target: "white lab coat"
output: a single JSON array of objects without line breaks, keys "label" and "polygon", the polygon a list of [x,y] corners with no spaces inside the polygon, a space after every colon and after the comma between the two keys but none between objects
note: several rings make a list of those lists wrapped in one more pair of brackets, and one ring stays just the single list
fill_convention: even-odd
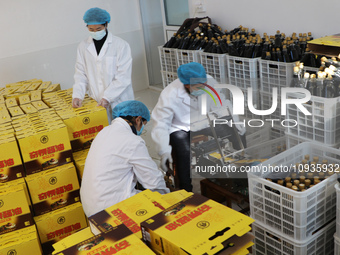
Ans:
[{"label": "white lab coat", "polygon": [[80,194],[83,207],[85,213],[88,217],[138,193],[135,187],[137,181],[142,184],[144,188],[159,192],[163,194],[170,192],[166,186],[163,174],[158,168],[155,162],[151,159],[144,141],[141,137],[134,134],[126,121],[121,118],[115,118],[111,124],[98,133],[91,146],[86,160],[81,185]]},{"label": "white lab coat", "polygon": [[132,62],[130,46],[127,42],[108,31],[108,35],[98,55],[92,37],[90,37],[79,44],[77,51],[77,60],[76,60],[73,90],[73,98],[78,98],[83,99],[86,93],[98,102],[103,98],[110,102],[111,109],[108,109],[109,124],[112,118],[111,115],[111,110],[120,102],[134,99],[134,94],[131,82],[131,78]]},{"label": "white lab coat", "polygon": [[[176,79],[164,89],[161,93],[157,103],[152,112],[151,116],[154,122],[153,128],[151,134],[152,139],[155,143],[159,156],[161,156],[165,153],[171,153],[171,147],[169,144],[170,134],[176,131],[182,130],[187,131],[196,131],[209,126],[209,123],[206,116],[201,114],[201,97],[194,97],[189,95],[186,91],[182,82],[178,79]],[[215,107],[214,101],[207,96],[207,111],[209,112],[219,108],[219,106]],[[216,89],[221,98],[223,105],[226,105],[232,112],[232,106],[229,100],[226,100],[222,92]],[[213,87],[218,82],[211,77],[213,76],[207,75],[208,80],[207,83]],[[236,125],[241,135],[245,134],[245,130],[242,126]],[[235,122],[239,121],[238,116],[233,116]]]}]

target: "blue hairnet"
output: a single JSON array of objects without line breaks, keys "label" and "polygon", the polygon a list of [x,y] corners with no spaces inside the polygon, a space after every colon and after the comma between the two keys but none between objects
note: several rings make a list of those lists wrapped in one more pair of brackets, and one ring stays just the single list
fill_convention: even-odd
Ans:
[{"label": "blue hairnet", "polygon": [[183,84],[196,84],[205,83],[207,80],[206,72],[203,66],[200,64],[196,62],[193,62],[179,66],[177,70],[178,77]]},{"label": "blue hairnet", "polygon": [[95,7],[96,8],[92,8],[86,11],[83,18],[84,22],[88,25],[95,25],[109,23],[110,21],[110,14],[105,10]]},{"label": "blue hairnet", "polygon": [[129,100],[120,103],[114,107],[112,111],[112,115],[113,119],[123,116],[131,116],[133,117],[140,116],[145,119],[145,120],[150,121],[150,113],[147,107],[142,102],[134,100]]}]

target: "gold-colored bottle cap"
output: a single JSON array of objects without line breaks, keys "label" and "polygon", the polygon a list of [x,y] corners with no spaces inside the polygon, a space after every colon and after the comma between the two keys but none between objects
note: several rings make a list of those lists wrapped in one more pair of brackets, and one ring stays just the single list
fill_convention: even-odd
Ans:
[{"label": "gold-colored bottle cap", "polygon": [[294,183],[293,181],[294,185],[298,186],[300,183],[300,181],[298,180],[294,180]]},{"label": "gold-colored bottle cap", "polygon": [[283,185],[284,181],[281,179],[276,182],[280,185]]},{"label": "gold-colored bottle cap", "polygon": [[311,180],[310,179],[306,179],[304,183],[305,183],[306,187],[309,187],[311,183]]},{"label": "gold-colored bottle cap", "polygon": [[293,185],[292,188],[293,190],[298,191],[298,187],[295,185]]},{"label": "gold-colored bottle cap", "polygon": [[307,173],[307,178],[312,179],[314,175],[313,173]]},{"label": "gold-colored bottle cap", "polygon": [[303,157],[308,161],[310,159],[310,155],[308,154],[307,154]]},{"label": "gold-colored bottle cap", "polygon": [[327,159],[323,159],[325,160],[322,160],[322,164],[328,164],[328,160]]},{"label": "gold-colored bottle cap", "polygon": [[299,188],[300,190],[305,189],[305,184],[300,183],[299,186]]},{"label": "gold-colored bottle cap", "polygon": [[318,156],[314,156],[313,159],[313,161],[317,163],[319,161],[319,157]]},{"label": "gold-colored bottle cap", "polygon": [[304,183],[306,179],[306,177],[304,176],[300,176],[299,181],[300,179],[300,183]]},{"label": "gold-colored bottle cap", "polygon": [[324,172],[320,172],[319,175],[320,178],[324,178],[325,177],[325,173]]},{"label": "gold-colored bottle cap", "polygon": [[292,188],[293,184],[289,182],[290,183],[286,183],[286,187],[288,188]]}]

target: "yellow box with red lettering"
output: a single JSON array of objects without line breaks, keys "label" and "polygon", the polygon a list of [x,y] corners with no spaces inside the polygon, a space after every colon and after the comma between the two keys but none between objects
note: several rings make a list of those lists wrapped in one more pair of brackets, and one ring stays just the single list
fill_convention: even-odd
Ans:
[{"label": "yellow box with red lettering", "polygon": [[[11,181],[25,176],[25,172],[24,167],[22,162],[18,145],[13,133],[5,135],[7,140],[3,139],[5,136],[2,132],[0,143],[0,183]],[[10,130],[7,131],[10,132]]]},{"label": "yellow box with red lettering", "polygon": [[84,109],[80,111],[75,110],[76,114],[67,118],[62,118],[64,122],[68,129],[68,132],[73,152],[74,151],[83,150],[89,148],[93,140],[98,133],[106,126],[108,126],[108,122],[106,109],[102,107],[97,107],[90,110]]},{"label": "yellow box with red lettering", "polygon": [[35,222],[37,227],[41,243],[45,254],[50,254],[53,250],[52,245],[57,242],[66,237],[71,235],[84,228],[88,227],[87,220],[83,211],[82,205],[79,202],[56,210],[49,213],[34,217]]},{"label": "yellow box with red lettering", "polygon": [[141,223],[141,229],[143,236],[143,241],[147,243],[151,248],[166,254],[215,254],[220,251],[229,246],[233,237],[242,237],[251,230],[250,224],[255,221],[249,217],[223,205],[207,198],[197,194],[193,195],[185,199]]},{"label": "yellow box with red lettering", "polygon": [[28,136],[22,135],[24,136],[17,137],[25,167],[26,173],[28,175],[35,173],[58,166],[72,162],[72,152],[70,142],[68,137],[67,128],[65,125],[62,125],[57,128],[53,129],[51,128],[48,130],[40,132]]},{"label": "yellow box with red lettering", "polygon": [[116,254],[133,254],[150,255],[154,255],[154,252],[150,249],[123,224],[115,227],[106,232],[99,234],[88,239],[84,240],[73,246],[62,251],[53,254],[60,255],[77,255]]},{"label": "yellow box with red lettering", "polygon": [[35,217],[49,212],[75,203],[80,201],[79,188],[79,183],[77,175],[76,170],[73,163],[69,163],[55,168],[30,175],[25,178],[33,205],[33,210]]},{"label": "yellow box with red lettering", "polygon": [[42,251],[40,243],[35,226],[31,226],[33,227],[26,228],[27,231],[23,232],[17,232],[16,235],[11,235],[7,237],[6,238],[4,234],[0,240],[0,255],[24,255],[28,254],[41,255]]},{"label": "yellow box with red lettering", "polygon": [[95,234],[106,231],[115,226],[122,224],[126,225],[128,228],[140,238],[142,237],[140,230],[140,223],[158,213],[162,211],[169,206],[165,201],[161,199],[161,195],[157,192],[153,192],[149,190],[145,190],[100,212],[88,218],[91,226],[92,232]]},{"label": "yellow box with red lettering", "polygon": [[51,254],[53,255],[66,249],[78,244],[79,243],[91,238],[95,236],[94,235],[91,231],[91,227],[87,227],[61,240],[54,244],[53,243],[54,252]]},{"label": "yellow box with red lettering", "polygon": [[0,235],[2,235],[21,229],[31,226],[34,224],[32,216],[27,199],[27,196],[24,189],[22,185],[18,185],[12,187],[4,188],[0,189]]}]

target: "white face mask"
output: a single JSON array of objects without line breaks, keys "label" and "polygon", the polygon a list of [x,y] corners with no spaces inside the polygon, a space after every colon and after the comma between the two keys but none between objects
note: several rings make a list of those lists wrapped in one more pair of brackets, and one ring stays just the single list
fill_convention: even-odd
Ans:
[{"label": "white face mask", "polygon": [[90,32],[91,37],[96,40],[101,40],[106,34],[106,29],[105,29],[95,32]]}]

